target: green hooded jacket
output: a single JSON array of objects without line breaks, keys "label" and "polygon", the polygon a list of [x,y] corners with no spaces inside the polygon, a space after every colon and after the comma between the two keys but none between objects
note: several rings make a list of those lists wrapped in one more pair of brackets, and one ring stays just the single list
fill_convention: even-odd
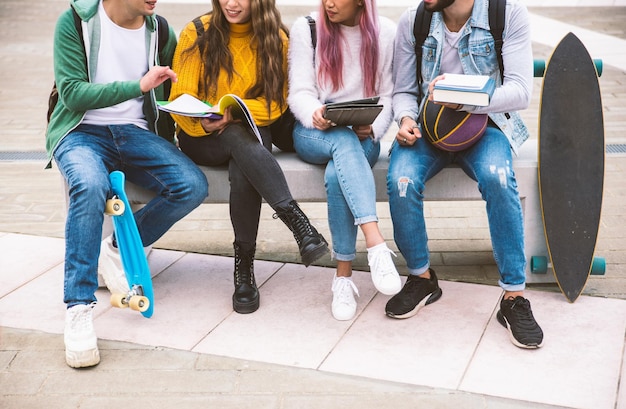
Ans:
[{"label": "green hooded jacket", "polygon": [[[129,81],[118,81],[106,84],[97,84],[91,82],[98,65],[98,53],[100,38],[100,20],[98,16],[98,7],[101,0],[71,0],[71,5],[82,21],[83,40],[77,31],[72,10],[68,8],[58,19],[55,30],[53,55],[55,80],[59,95],[59,99],[51,116],[46,133],[46,148],[48,156],[47,168],[51,167],[52,156],[60,141],[70,132],[80,124],[87,110],[107,107],[145,95],[143,111],[150,130],[173,142],[174,138],[174,123],[169,115],[157,109],[156,100],[168,100],[164,84],[144,94],[140,90],[140,79]],[[174,30],[170,26],[167,43],[162,47],[161,53],[157,52],[157,23],[154,15],[146,17],[146,39],[149,67],[156,65],[171,66],[172,59],[177,42]]]}]

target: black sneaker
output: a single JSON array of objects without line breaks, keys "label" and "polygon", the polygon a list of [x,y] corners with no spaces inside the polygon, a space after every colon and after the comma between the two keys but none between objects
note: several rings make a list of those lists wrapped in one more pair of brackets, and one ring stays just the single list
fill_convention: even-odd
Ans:
[{"label": "black sneaker", "polygon": [[535,320],[531,310],[530,301],[520,296],[518,296],[513,299],[502,299],[500,303],[500,309],[497,313],[497,319],[503,327],[508,328],[509,336],[513,344],[521,348],[527,348],[531,349],[541,347],[543,342],[543,332]]},{"label": "black sneaker", "polygon": [[424,306],[432,303],[441,298],[442,291],[438,285],[438,281],[434,270],[430,269],[431,279],[421,278],[415,275],[409,275],[403,287],[399,293],[394,296],[387,302],[385,310],[388,317],[399,319],[405,319],[413,316]]}]

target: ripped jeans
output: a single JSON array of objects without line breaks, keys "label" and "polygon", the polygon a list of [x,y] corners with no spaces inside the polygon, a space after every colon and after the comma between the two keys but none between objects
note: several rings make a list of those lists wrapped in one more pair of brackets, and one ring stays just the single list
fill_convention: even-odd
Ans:
[{"label": "ripped jeans", "polygon": [[403,146],[393,142],[387,181],[390,209],[394,230],[394,239],[406,261],[410,273],[420,275],[430,267],[427,231],[424,217],[423,194],[426,182],[449,164],[455,163],[460,166],[469,177],[478,182],[478,188],[486,206],[494,257],[500,273],[499,285],[506,291],[519,291],[525,289],[525,262],[523,220],[522,209],[512,164],[512,151],[506,136],[496,127],[490,124],[481,140],[465,151],[454,153],[442,151],[434,147],[423,138],[418,140],[413,146]]}]

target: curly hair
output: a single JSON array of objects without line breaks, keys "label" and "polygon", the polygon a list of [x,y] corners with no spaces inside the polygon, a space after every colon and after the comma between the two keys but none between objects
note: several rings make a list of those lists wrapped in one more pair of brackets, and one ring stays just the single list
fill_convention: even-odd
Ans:
[{"label": "curly hair", "polygon": [[[282,31],[288,36],[288,29],[282,22],[281,15],[277,8],[274,0],[250,0],[251,12],[252,41],[250,46],[256,49],[257,60],[256,69],[256,83],[247,92],[244,98],[256,98],[264,96],[267,101],[268,113],[272,100],[282,107],[286,106],[283,90],[287,79],[283,67],[284,61]],[[218,0],[212,0],[212,11],[208,13],[210,17],[209,26],[190,48],[198,47],[202,52],[202,58],[204,62],[203,89],[207,91],[215,89],[221,69],[228,73],[229,81],[234,77],[233,57],[229,49],[230,25],[223,13]]]}]

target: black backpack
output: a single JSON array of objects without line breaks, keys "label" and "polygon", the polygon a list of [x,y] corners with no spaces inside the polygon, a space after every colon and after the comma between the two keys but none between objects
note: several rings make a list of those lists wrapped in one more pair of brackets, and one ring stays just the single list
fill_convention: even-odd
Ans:
[{"label": "black backpack", "polygon": [[[158,22],[158,35],[157,42],[158,52],[161,53],[165,44],[166,44],[169,38],[169,26],[167,20],[160,15],[156,15]],[[55,81],[49,96],[47,116],[47,122],[49,122],[59,97]],[[73,7],[70,7],[73,15],[75,27],[80,38],[82,39],[83,35],[81,20]],[[165,85],[164,83],[166,95],[169,95],[169,89],[171,86],[171,81],[166,81]],[[84,50],[84,42],[81,43]]]},{"label": "black backpack", "polygon": [[[423,2],[421,2],[417,9],[415,18],[413,31],[415,39],[416,67],[416,76],[418,84],[418,100],[422,100],[422,87],[423,79],[421,74],[422,52],[422,46],[429,33],[432,16],[431,12],[425,10]],[[505,21],[506,0],[489,0],[489,22],[490,32],[495,42],[495,46],[496,50],[501,78],[503,78],[503,64],[502,55],[503,33]]]}]

